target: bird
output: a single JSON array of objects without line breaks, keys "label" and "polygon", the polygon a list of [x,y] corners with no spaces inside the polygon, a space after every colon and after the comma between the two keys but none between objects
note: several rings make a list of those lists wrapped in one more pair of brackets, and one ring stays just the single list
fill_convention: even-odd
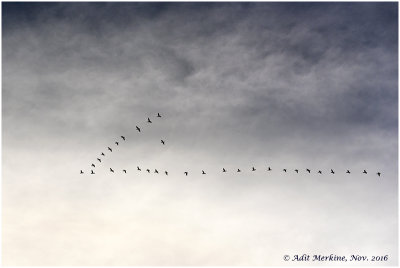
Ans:
[{"label": "bird", "polygon": [[164,140],[161,140],[161,142],[164,146],[165,144]]},{"label": "bird", "polygon": [[96,159],[100,162],[101,162],[101,159],[99,158]]},{"label": "bird", "polygon": [[287,172],[287,170],[285,169],[282,170],[285,172]]},{"label": "bird", "polygon": [[94,167],[96,166],[92,163],[91,166]]},{"label": "bird", "polygon": [[140,167],[138,166],[137,165],[137,170],[140,171],[141,171]]},{"label": "bird", "polygon": [[119,144],[116,140],[115,144],[118,146]]},{"label": "bird", "polygon": [[350,174],[350,171],[348,170],[345,172],[348,174]]},{"label": "bird", "polygon": [[150,173],[150,170],[148,169],[145,170],[149,173]]},{"label": "bird", "polygon": [[238,168],[237,172],[241,172],[240,168],[239,170]]},{"label": "bird", "polygon": [[317,172],[320,174],[322,174],[322,171],[320,170]]},{"label": "bird", "polygon": [[157,113],[157,117],[161,118],[159,117],[161,117],[160,113]]},{"label": "bird", "polygon": [[203,169],[202,172],[203,175],[206,174]]},{"label": "bird", "polygon": [[165,171],[165,173],[168,177],[168,171]]},{"label": "bird", "polygon": [[297,169],[295,169],[295,172],[298,173],[300,171]]},{"label": "bird", "polygon": [[380,177],[381,173],[379,172],[375,173]]},{"label": "bird", "polygon": [[124,169],[123,168],[123,172],[126,174],[128,172]]},{"label": "bird", "polygon": [[222,172],[226,172],[225,167],[224,169],[223,167]]},{"label": "bird", "polygon": [[336,173],[331,169],[331,173],[334,174]]},{"label": "bird", "polygon": [[306,169],[306,170],[309,174],[311,172],[310,169]]},{"label": "bird", "polygon": [[110,172],[114,173],[114,171],[111,167],[110,170]]},{"label": "bird", "polygon": [[188,173],[186,170],[184,173],[187,177]]},{"label": "bird", "polygon": [[81,170],[80,169],[80,174],[84,174],[85,173]]},{"label": "bird", "polygon": [[364,169],[363,173],[366,174],[367,174],[367,171]]},{"label": "bird", "polygon": [[148,123],[152,123],[152,122],[148,117],[147,121]]},{"label": "bird", "polygon": [[157,169],[155,169],[154,173],[157,173],[158,175],[159,171],[158,173]]},{"label": "bird", "polygon": [[94,170],[91,170],[91,174],[96,174],[92,171]]},{"label": "bird", "polygon": [[268,171],[271,171],[272,170],[269,166],[268,169]]},{"label": "bird", "polygon": [[252,171],[256,171],[257,170],[253,167],[252,166]]},{"label": "bird", "polygon": [[139,132],[141,132],[141,129],[137,126],[136,125],[136,130]]},{"label": "bird", "polygon": [[127,139],[123,136],[120,137],[125,141]]},{"label": "bird", "polygon": [[112,150],[109,146],[108,149],[111,153],[112,151]]},{"label": "bird", "polygon": [[104,156],[106,155],[102,152],[101,155]]}]

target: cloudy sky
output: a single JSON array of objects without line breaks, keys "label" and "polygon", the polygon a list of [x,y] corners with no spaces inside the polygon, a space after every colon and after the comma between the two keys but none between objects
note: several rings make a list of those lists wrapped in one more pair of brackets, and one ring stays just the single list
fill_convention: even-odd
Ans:
[{"label": "cloudy sky", "polygon": [[[398,24],[397,3],[69,3],[2,3],[2,265],[232,265],[299,265],[282,259],[285,254],[388,255],[388,262],[366,262],[370,265],[396,265],[398,257],[398,179],[398,123]],[[155,168],[161,171],[168,170],[169,176],[152,173]],[[102,152],[106,154],[101,163],[96,160]],[[92,162],[96,175],[89,175]],[[142,128],[141,134],[134,129],[136,125]],[[148,116],[153,124],[145,123]],[[155,118],[158,111],[163,118]],[[329,174],[331,167],[337,173]]]}]

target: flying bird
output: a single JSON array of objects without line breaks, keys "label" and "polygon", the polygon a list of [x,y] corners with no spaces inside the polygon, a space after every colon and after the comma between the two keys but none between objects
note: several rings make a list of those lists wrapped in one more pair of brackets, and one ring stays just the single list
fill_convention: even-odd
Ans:
[{"label": "flying bird", "polygon": [[269,166],[268,169],[268,171],[271,171],[272,170]]},{"label": "flying bird", "polygon": [[150,173],[150,170],[148,169],[145,170],[149,173]]},{"label": "flying bird", "polygon": [[345,172],[348,174],[350,174],[350,171],[348,170]]},{"label": "flying bird", "polygon": [[111,167],[110,170],[110,172],[114,173],[114,171]]},{"label": "flying bird", "polygon": [[141,129],[137,126],[136,125],[136,130],[139,132],[141,132]]},{"label": "flying bird", "polygon": [[366,174],[367,174],[367,171],[364,169],[363,173]]},{"label": "flying bird", "polygon": [[309,174],[311,172],[310,169],[306,169],[306,170]]},{"label": "flying bird", "polygon": [[252,166],[252,171],[256,171],[257,170],[253,167]]},{"label": "flying bird", "polygon": [[104,156],[106,155],[102,152],[101,155]]},{"label": "flying bird", "polygon": [[164,146],[165,144],[164,140],[161,140],[161,142]]},{"label": "flying bird", "polygon": [[140,171],[141,171],[140,167],[138,166],[137,165],[137,170]]},{"label": "flying bird", "polygon": [[184,173],[187,177],[188,173],[188,172],[184,172]]},{"label": "flying bird", "polygon": [[152,122],[148,117],[147,121],[148,123],[152,123]]},{"label": "flying bird", "polygon": [[91,166],[94,167],[96,166],[92,163]]},{"label": "flying bird", "polygon": [[322,171],[320,170],[317,172],[320,174],[322,174]]},{"label": "flying bird", "polygon": [[282,170],[285,172],[287,172],[287,170],[285,169]]},{"label": "flying bird", "polygon": [[334,174],[336,173],[331,169],[331,173]]},{"label": "flying bird", "polygon": [[127,139],[123,136],[120,137],[125,141]]},{"label": "flying bird", "polygon": [[222,172],[226,172],[225,168],[223,168]]},{"label": "flying bird", "polygon": [[128,172],[124,169],[123,168],[123,172],[126,174]]},{"label": "flying bird", "polygon": [[298,173],[300,171],[297,169],[295,169],[295,172]]},{"label": "flying bird", "polygon": [[239,170],[238,168],[237,172],[241,172],[240,168]]},{"label": "flying bird", "polygon": [[206,174],[203,169],[202,172],[203,175]]},{"label": "flying bird", "polygon": [[109,146],[108,149],[111,153],[112,151],[112,150]]},{"label": "flying bird", "polygon": [[165,173],[168,177],[168,171],[165,171]]},{"label": "flying bird", "polygon": [[116,140],[115,144],[118,146],[119,144]]},{"label": "flying bird", "polygon": [[375,173],[380,177],[381,173],[379,172]]},{"label": "flying bird", "polygon": [[81,170],[80,169],[80,174],[84,174],[85,173]]},{"label": "flying bird", "polygon": [[96,159],[100,162],[101,162],[101,159],[99,158]]},{"label": "flying bird", "polygon": [[161,117],[160,113],[157,113],[157,117],[161,118],[159,117]]},{"label": "flying bird", "polygon": [[96,174],[92,171],[94,170],[91,170],[91,174]]},{"label": "flying bird", "polygon": [[154,173],[157,173],[158,175],[159,171],[158,173],[157,169],[155,169]]}]

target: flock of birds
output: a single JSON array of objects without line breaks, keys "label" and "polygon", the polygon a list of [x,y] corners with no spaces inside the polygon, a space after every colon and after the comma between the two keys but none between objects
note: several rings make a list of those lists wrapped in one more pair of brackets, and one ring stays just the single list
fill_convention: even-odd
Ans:
[{"label": "flock of birds", "polygon": [[[101,152],[100,157],[101,158],[97,157],[97,162],[101,163],[105,156],[105,152]],[[90,170],[90,174],[97,174],[93,171],[96,167],[97,166],[93,163],[92,162]],[[122,135],[120,137],[122,141],[122,142],[126,141],[126,137]],[[136,129],[140,134],[141,132],[141,128],[137,126],[136,125]],[[115,170],[113,168],[109,168],[110,173],[115,173]],[[184,170],[183,174],[188,177],[189,172]],[[112,154],[113,150],[111,147],[107,147],[107,150],[111,152]],[[228,172],[226,168],[222,168],[222,173],[224,173]],[[293,171],[298,174],[301,171],[298,169],[294,169]],[[116,141],[113,143],[117,146],[119,146],[120,141]],[[311,170],[307,168],[307,169],[304,170],[309,174],[311,174]],[[152,123],[152,122],[148,116],[146,123]],[[127,169],[122,169],[121,173],[122,171],[125,175],[127,173]],[[251,169],[252,172],[255,172],[257,169],[253,166]],[[161,138],[161,144],[165,146],[165,141]],[[285,173],[289,172],[287,171],[289,170],[285,168],[281,170]],[[156,169],[154,169],[153,173],[159,174],[159,171]],[[332,169],[330,169],[330,174],[335,174],[335,171]],[[203,169],[201,172],[202,176],[207,174]],[[345,174],[351,174],[351,170],[346,170]],[[162,116],[158,112],[156,118],[161,118]],[[375,174],[380,177],[382,175],[380,171]],[[237,168],[236,173],[238,173],[242,172],[242,170]],[[269,167],[265,170],[269,172],[273,170]],[[364,169],[362,173],[363,174],[368,174],[368,172]],[[168,176],[169,172],[165,170],[163,173]],[[318,175],[324,173],[320,170],[317,171]],[[138,165],[137,167],[137,171],[142,171],[142,170]],[[149,169],[144,170],[149,173],[153,172]],[[84,170],[80,170],[80,174],[85,174]]]}]

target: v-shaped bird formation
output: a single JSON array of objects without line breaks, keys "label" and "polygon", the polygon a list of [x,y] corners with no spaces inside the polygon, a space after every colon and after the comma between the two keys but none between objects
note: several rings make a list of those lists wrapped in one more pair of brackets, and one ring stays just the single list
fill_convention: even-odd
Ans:
[{"label": "v-shaped bird formation", "polygon": [[[276,171],[279,172],[288,173],[291,171],[297,174],[301,173],[300,169],[291,169],[284,168],[281,170]],[[119,139],[113,143],[117,146],[119,146],[120,142],[126,142],[126,137],[122,134]],[[115,170],[111,167],[109,169],[109,173],[114,173],[118,172],[124,174],[128,173],[127,169],[123,169],[119,171]],[[89,166],[90,172],[86,172],[91,175],[95,175],[96,174],[94,170],[97,166],[93,163]],[[100,157],[97,157],[98,164],[101,164],[106,155],[104,152],[101,152]],[[146,168],[147,173],[160,174],[156,168],[153,172],[148,168]],[[306,168],[304,170],[304,174],[309,174],[313,173],[312,169]],[[206,175],[208,174],[203,168],[196,173]],[[185,176],[189,176],[189,171],[186,170],[179,173]],[[271,172],[274,170],[269,166],[265,168],[265,172]],[[151,124],[154,122],[148,116],[146,123]],[[337,173],[332,169],[326,173],[334,175]],[[137,133],[142,133],[141,127],[136,126]],[[224,167],[222,167],[221,172],[224,173],[230,172]],[[325,173],[321,170],[318,170],[314,173],[321,175]],[[254,172],[261,169],[257,169],[253,166],[249,171]],[[106,149],[111,152],[109,154],[113,154],[113,148],[107,147]],[[231,172],[237,173],[241,173],[242,171],[239,167],[237,170]],[[383,174],[379,171],[375,173],[379,178]],[[137,166],[136,172],[140,172],[142,171],[141,167]],[[161,144],[165,146],[166,142],[164,139],[161,139]],[[347,169],[343,174],[351,174],[351,171]],[[161,114],[157,112],[156,118],[162,118]],[[166,169],[163,173],[168,177],[169,173]],[[362,174],[369,174],[365,169],[362,172]],[[80,170],[80,174],[85,174],[85,170]]]}]

